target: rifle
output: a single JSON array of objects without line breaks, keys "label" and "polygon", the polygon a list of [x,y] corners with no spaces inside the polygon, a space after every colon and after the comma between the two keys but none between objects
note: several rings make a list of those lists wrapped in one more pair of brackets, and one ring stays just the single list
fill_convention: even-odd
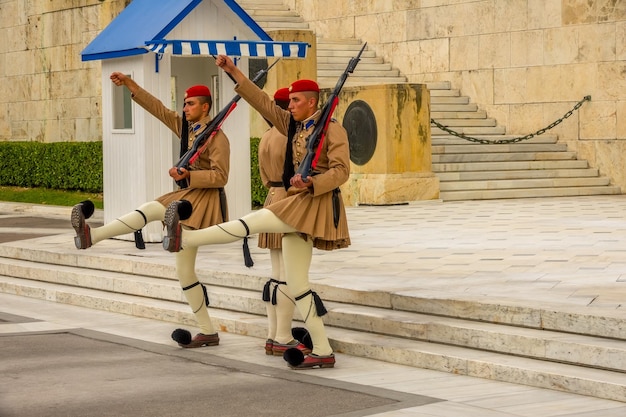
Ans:
[{"label": "rifle", "polygon": [[[236,107],[238,102],[242,98],[236,94],[227,105],[218,113],[204,130],[194,141],[192,147],[179,160],[175,165],[179,174],[182,174],[181,168],[188,169],[191,164],[193,164],[206,148],[209,144],[209,140],[219,131],[224,121]],[[267,68],[259,70],[252,80],[255,84],[280,60],[277,60]],[[176,181],[179,187],[183,189],[189,187],[188,178]]]},{"label": "rifle", "polygon": [[307,177],[311,176],[313,170],[317,164],[332,115],[339,101],[339,94],[349,74],[353,73],[367,44],[366,42],[359,52],[356,57],[351,58],[345,70],[339,79],[334,89],[322,109],[320,118],[314,129],[313,133],[309,137],[307,141],[307,152],[296,173],[301,174],[304,182],[308,182]]}]

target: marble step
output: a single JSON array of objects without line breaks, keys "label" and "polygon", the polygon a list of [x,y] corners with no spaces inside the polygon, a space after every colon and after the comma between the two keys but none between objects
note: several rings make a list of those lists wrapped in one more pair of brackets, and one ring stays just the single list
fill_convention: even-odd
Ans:
[{"label": "marble step", "polygon": [[[480,117],[480,115],[477,111],[472,117],[458,118],[457,117],[451,118],[439,118],[435,120],[441,124],[454,130],[458,127],[493,127],[497,126],[497,120],[485,117]],[[434,129],[436,125],[433,124],[432,126]]]},{"label": "marble step", "polygon": [[[260,26],[264,27],[268,22],[271,27],[271,23],[278,22],[306,23],[297,13],[290,10],[282,10],[267,8],[261,9],[249,9],[248,13]],[[308,29],[308,23],[307,26]]]},{"label": "marble step", "polygon": [[478,106],[474,103],[470,103],[466,104],[431,104],[431,112],[449,112],[453,113],[466,112],[475,112],[478,110]]},{"label": "marble step", "polygon": [[[373,77],[375,76],[367,77],[361,77],[357,75],[353,76],[349,76],[343,87],[356,87],[366,85],[393,84],[407,82],[404,77],[383,76]],[[328,77],[320,73],[317,80],[320,88],[334,88],[337,83],[338,77]]]},{"label": "marble step", "polygon": [[606,177],[586,177],[560,178],[550,178],[496,179],[472,181],[473,180],[440,182],[440,192],[457,191],[490,190],[525,189],[556,187],[554,188],[582,187],[600,187],[610,185],[610,180]]},{"label": "marble step", "polygon": [[[448,292],[428,291],[421,289],[399,292],[368,291],[359,287],[330,285],[316,282],[314,288],[325,301],[408,312],[487,322],[496,317],[498,324],[611,338],[626,339],[626,328],[623,324],[623,317],[603,310],[601,318],[568,306],[548,304],[541,300],[527,300],[523,306],[511,304],[504,299],[486,301],[483,297],[457,296],[451,299]],[[138,288],[154,287],[149,291],[172,291],[172,286],[176,288],[171,297],[180,299],[173,258],[164,258],[160,246],[149,247],[139,253],[113,240],[104,241],[88,251],[68,250],[68,245],[58,243],[70,240],[72,235],[59,235],[47,239],[49,243],[33,248],[25,241],[18,241],[0,246],[1,267],[0,274],[35,280],[83,284],[87,281],[112,287],[116,280],[109,279],[112,273],[114,277],[123,276],[125,281],[138,276]],[[224,265],[218,270],[205,266],[197,269],[198,278],[205,284],[216,287],[246,290],[258,293],[267,280],[267,276],[254,269],[234,269]],[[126,285],[118,280],[120,286]],[[238,251],[240,247],[232,247]]]},{"label": "marble step", "polygon": [[267,8],[285,9],[287,8],[284,4],[282,0],[241,0],[237,2],[241,7],[245,9],[250,8],[260,8],[258,9]]},{"label": "marble step", "polygon": [[597,168],[586,168],[584,169],[564,169],[556,170],[552,169],[538,170],[528,170],[488,171],[456,172],[437,172],[437,176],[441,183],[453,181],[479,181],[502,180],[527,179],[550,178],[596,177],[600,174]]},{"label": "marble step", "polygon": [[453,154],[498,153],[523,152],[561,152],[567,151],[567,145],[556,143],[511,143],[509,144],[460,144],[432,145],[432,153],[436,154],[455,155]]},{"label": "marble step", "polygon": [[[440,371],[564,391],[620,401],[626,401],[626,380],[623,372],[516,356],[481,349],[473,349],[427,341],[341,328],[328,324],[327,331],[331,344],[336,352]],[[1,278],[3,291],[13,294],[90,308],[171,322],[183,326],[194,326],[194,319],[187,305],[177,302],[152,299],[124,294],[108,293],[96,290],[9,278]],[[220,331],[242,334],[259,338],[259,350],[266,335],[266,317],[245,313],[212,308],[211,313]],[[608,353],[607,360],[623,357],[623,348],[614,340],[612,345],[606,346],[607,351],[594,351],[591,356],[603,356]],[[561,349],[570,349],[574,346],[570,342],[576,336],[568,336],[552,346],[544,347],[541,351],[559,354]],[[302,325],[296,321],[293,325]]]},{"label": "marble step", "polygon": [[[321,57],[318,53],[317,65],[318,69],[336,69],[342,67],[345,69],[350,59],[354,55],[338,56],[329,54]],[[359,62],[358,67],[365,65],[388,65],[390,64],[385,64],[382,58],[375,56],[362,56]]]},{"label": "marble step", "polygon": [[520,189],[490,190],[480,190],[452,191],[440,192],[440,198],[444,201],[459,201],[476,200],[499,199],[535,198],[546,197],[569,197],[599,195],[618,195],[622,193],[619,187],[611,186],[600,186],[598,187],[544,188]]},{"label": "marble step", "polygon": [[[428,341],[511,354],[579,364],[588,366],[626,371],[626,345],[623,341],[538,329],[471,320],[350,303],[343,301],[324,301],[330,313],[326,320],[329,325],[417,340]],[[186,303],[177,280],[93,269],[78,268],[71,266],[49,264],[5,258],[0,266],[1,285],[8,292],[15,293],[10,289],[20,285],[21,280],[27,280],[26,286],[35,286],[38,282],[176,302]],[[253,289],[205,283],[211,308],[235,311],[263,316],[266,312],[265,304],[261,299],[262,284]],[[596,323],[589,323],[588,328],[592,327]],[[296,313],[297,320],[302,318]]]},{"label": "marble step", "polygon": [[445,120],[452,120],[461,118],[466,119],[487,118],[486,112],[482,110],[478,110],[474,112],[467,112],[445,111],[431,111],[430,117],[443,125],[446,125]]},{"label": "marble step", "polygon": [[470,98],[466,96],[443,96],[431,95],[431,105],[445,105],[449,104],[453,105],[466,104],[470,104]]},{"label": "marble step", "polygon": [[[361,67],[357,66],[353,73],[349,77],[349,79],[357,78],[361,77],[366,78],[373,77],[384,78],[401,78],[397,69],[387,69],[384,64]],[[318,77],[333,77],[337,80],[343,73],[347,64],[347,61],[343,67],[344,68],[326,69],[318,68]]]},{"label": "marble step", "polygon": [[534,160],[520,161],[512,161],[502,162],[488,161],[468,163],[459,162],[437,163],[432,163],[432,168],[434,173],[445,172],[467,172],[490,171],[519,170],[534,170],[557,169],[581,169],[588,168],[588,162],[584,160],[579,160],[573,159],[571,160],[544,160],[538,161]]},{"label": "marble step", "polygon": [[430,96],[433,97],[456,97],[460,96],[460,90],[456,89],[439,89],[439,90],[428,87],[430,91]]},{"label": "marble step", "polygon": [[451,89],[451,82],[449,81],[428,81],[427,83],[426,81],[427,88],[430,90],[447,90]]},{"label": "marble step", "polygon": [[[364,42],[354,38],[328,38],[318,37],[317,42],[318,48],[326,50],[333,50],[346,51],[354,56],[362,49]],[[368,51],[367,46],[363,53]]]},{"label": "marble step", "polygon": [[576,152],[563,151],[549,152],[539,151],[537,152],[530,151],[526,152],[500,152],[453,154],[432,154],[432,163],[460,163],[483,162],[521,161],[533,161],[556,160],[575,160],[577,156]]},{"label": "marble step", "polygon": [[[478,138],[481,136],[489,135],[492,136],[501,136],[506,134],[506,127],[502,126],[483,127],[461,126],[457,126],[455,127],[451,127],[450,130],[460,135],[462,134],[471,138]],[[431,135],[451,135],[446,131],[437,127],[431,126]],[[499,140],[499,137],[493,137],[492,140]]]},{"label": "marble step", "polygon": [[[360,71],[392,71],[396,74],[398,74],[398,70],[393,70],[390,64],[382,62],[368,62],[364,61],[358,63],[357,69],[353,74],[358,74],[357,70]],[[344,67],[348,64],[342,60],[337,60],[337,63],[318,63],[317,67],[318,71],[322,71],[328,74],[337,71],[338,65],[343,65]]]},{"label": "marble step", "polygon": [[276,19],[270,19],[266,16],[255,19],[256,23],[263,28],[263,30],[267,32],[283,30],[309,30],[309,26],[307,22],[294,21],[291,19],[282,20]]},{"label": "marble step", "polygon": [[[318,60],[322,62],[336,62],[340,63],[343,62],[343,66],[346,67],[351,58],[357,55],[358,51],[348,50],[336,48],[328,49],[322,49],[318,48],[317,53]],[[367,49],[363,51],[360,60],[370,59],[378,59],[374,51],[368,50]],[[332,60],[336,58],[336,61]]]},{"label": "marble step", "polygon": [[[445,135],[440,135],[432,137],[431,142],[433,146],[463,145],[479,146],[482,144],[475,142],[473,142],[447,134]],[[553,144],[557,143],[557,137],[552,135],[540,135],[517,143],[521,144],[538,143],[548,143]],[[476,138],[488,140],[511,140],[516,138],[519,136],[511,135],[500,135],[496,136],[488,135],[476,135]]]}]

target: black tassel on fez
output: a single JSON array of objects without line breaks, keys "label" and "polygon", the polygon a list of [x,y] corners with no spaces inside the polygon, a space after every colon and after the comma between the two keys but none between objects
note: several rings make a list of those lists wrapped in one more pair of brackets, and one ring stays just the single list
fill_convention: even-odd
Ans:
[{"label": "black tassel on fez", "polygon": [[192,342],[192,338],[191,333],[187,330],[178,328],[180,329],[178,329],[174,330],[171,336],[173,340],[182,345],[187,345]]}]

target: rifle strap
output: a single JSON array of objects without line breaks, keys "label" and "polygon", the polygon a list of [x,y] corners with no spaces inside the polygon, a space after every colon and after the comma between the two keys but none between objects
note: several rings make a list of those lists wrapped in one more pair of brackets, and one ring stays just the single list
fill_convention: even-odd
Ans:
[{"label": "rifle strap", "polygon": [[290,116],[288,131],[285,156],[284,167],[282,179],[285,190],[288,190],[290,185],[290,180],[295,174],[295,169],[293,163],[293,147],[292,140],[295,135],[296,131],[296,121]]},{"label": "rifle strap", "polygon": [[182,118],[182,123],[180,151],[180,156],[178,157],[182,158],[188,150],[189,136],[189,125],[184,112],[183,111]]}]

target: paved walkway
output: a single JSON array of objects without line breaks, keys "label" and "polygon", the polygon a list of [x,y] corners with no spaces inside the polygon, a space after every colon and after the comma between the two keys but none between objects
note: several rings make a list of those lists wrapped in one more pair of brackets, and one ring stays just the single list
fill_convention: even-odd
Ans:
[{"label": "paved walkway", "polygon": [[[626,196],[590,197],[451,202],[421,202],[408,205],[348,208],[348,214],[353,244],[349,249],[330,252],[315,251],[310,280],[340,287],[374,291],[379,290],[457,298],[468,298],[515,304],[551,307],[626,318]],[[434,398],[438,401],[393,411],[357,415],[398,416],[622,416],[626,411],[626,404],[512,384],[503,383],[378,362],[339,354],[337,368],[311,371],[317,377]],[[66,328],[79,328],[171,346],[171,324],[0,294],[0,311],[41,320],[38,325],[1,324],[0,333]],[[273,368],[284,367],[283,361],[264,357],[258,347],[259,339],[225,333],[223,346],[205,351],[221,357],[241,360]],[[221,245],[202,248],[197,267],[244,272],[240,245]],[[10,217],[38,215],[55,218],[55,213],[41,213],[25,206],[20,210],[9,204],[0,204],[0,212]],[[255,274],[269,274],[268,256],[252,244]],[[135,250],[130,242],[113,241],[90,249],[123,253]],[[159,244],[149,245],[141,256],[153,257],[161,262],[173,262],[172,256],[164,256]],[[71,227],[66,235],[59,235],[56,244],[73,251]],[[36,233],[53,234],[64,231],[38,229]],[[70,219],[65,208],[59,216]],[[3,227],[0,231],[21,232]],[[34,230],[26,228],[24,232],[32,234]]]}]

